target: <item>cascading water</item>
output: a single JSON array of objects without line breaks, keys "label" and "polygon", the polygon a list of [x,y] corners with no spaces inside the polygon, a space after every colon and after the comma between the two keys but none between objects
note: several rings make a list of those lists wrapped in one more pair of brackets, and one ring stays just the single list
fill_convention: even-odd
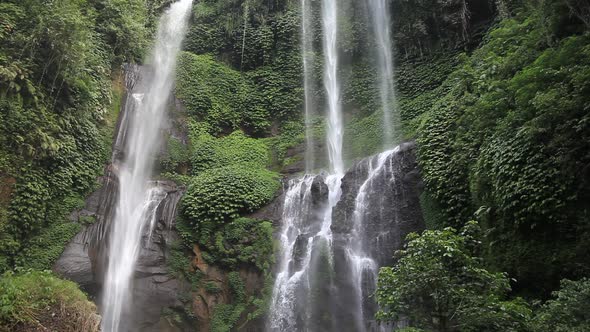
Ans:
[{"label": "cascading water", "polygon": [[[273,291],[272,303],[268,327],[272,331],[313,331],[329,329],[330,322],[325,323],[324,313],[330,301],[329,294],[323,299],[318,298],[318,293],[329,291],[330,277],[321,279],[320,275],[324,274],[326,265],[332,266],[332,210],[339,200],[341,193],[341,181],[344,171],[342,151],[343,128],[340,84],[338,76],[338,13],[336,0],[323,0],[322,5],[323,49],[324,59],[324,84],[327,102],[327,135],[329,175],[306,175],[302,178],[290,181],[285,197],[281,236],[281,253],[279,257],[278,271]],[[309,117],[309,111],[311,106],[309,60],[309,49],[311,42],[308,32],[310,24],[307,0],[302,0],[303,59],[306,90],[306,117],[308,148],[311,141]]]},{"label": "cascading water", "polygon": [[383,143],[385,147],[389,149],[394,139],[394,112],[393,105],[395,105],[395,95],[393,73],[393,61],[391,31],[391,22],[387,0],[367,0],[373,29],[373,32],[377,48],[377,53],[379,80],[380,97],[383,116]]},{"label": "cascading water", "polygon": [[144,77],[140,83],[131,93],[131,104],[127,110],[124,127],[126,131],[124,137],[125,143],[123,161],[114,167],[118,176],[119,190],[116,212],[110,230],[108,261],[102,299],[102,332],[121,331],[121,316],[127,310],[131,300],[132,280],[143,236],[147,232],[147,242],[153,229],[155,211],[166,195],[158,187],[149,182],[156,154],[159,149],[161,125],[164,121],[166,108],[173,84],[176,60],[186,28],[190,11],[192,0],[181,0],[171,5],[161,18],[159,23],[156,43],[151,56],[151,72],[149,77]]},{"label": "cascading water", "polygon": [[337,0],[323,0],[322,5],[323,45],[324,57],[324,84],[328,108],[327,140],[330,172],[331,174],[342,175],[344,171],[344,167],[342,153],[343,128],[342,121],[342,112],[340,82],[338,76],[339,57],[338,54],[338,15]]},{"label": "cascading water", "polygon": [[[371,321],[373,316],[375,307],[373,303],[366,303],[368,298],[372,295],[376,288],[379,265],[377,261],[372,257],[367,247],[368,243],[366,241],[365,218],[369,209],[380,208],[375,206],[371,206],[369,196],[377,191],[374,187],[374,182],[388,178],[387,174],[392,173],[390,168],[391,156],[400,149],[396,149],[384,152],[368,160],[367,172],[368,172],[367,178],[360,187],[355,199],[352,228],[348,244],[345,251],[350,270],[350,274],[351,284],[354,285],[355,296],[354,307],[356,330],[360,332],[367,330],[367,322]],[[369,244],[375,246],[374,240]]]},{"label": "cascading water", "polygon": [[301,0],[302,22],[302,33],[301,37],[302,41],[302,53],[304,81],[305,117],[306,151],[305,149],[305,170],[307,174],[312,171],[314,167],[314,143],[312,129],[312,117],[314,113],[314,101],[312,95],[313,95],[314,87],[311,68],[314,62],[313,56],[314,54],[313,49],[311,29],[311,8],[309,0]]},{"label": "cascading water", "polygon": [[281,251],[279,255],[278,270],[274,285],[269,327],[270,331],[280,331],[297,330],[298,322],[303,317],[309,316],[308,309],[301,301],[301,296],[306,294],[309,289],[308,271],[311,258],[311,252],[313,237],[307,235],[314,231],[315,225],[308,214],[312,209],[312,184],[315,176],[307,175],[299,179],[291,180],[285,195],[282,218],[283,226],[279,237]]}]

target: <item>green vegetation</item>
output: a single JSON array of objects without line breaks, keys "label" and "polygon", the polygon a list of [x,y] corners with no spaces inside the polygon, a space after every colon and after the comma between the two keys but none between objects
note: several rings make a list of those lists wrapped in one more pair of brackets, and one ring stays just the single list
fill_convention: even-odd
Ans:
[{"label": "green vegetation", "polygon": [[587,277],[578,281],[563,280],[561,283],[561,289],[553,293],[554,299],[546,302],[540,309],[535,317],[532,330],[540,332],[580,332],[590,330],[590,317],[587,309],[590,304],[590,281]]},{"label": "green vegetation", "polygon": [[[402,126],[397,139],[417,138],[419,162],[426,187],[420,200],[429,231],[411,237],[396,266],[382,270],[378,298],[384,309],[380,318],[410,317],[413,326],[405,331],[435,330],[488,331],[586,331],[587,323],[589,261],[590,137],[590,7],[582,0],[497,0],[491,1],[393,0],[398,109]],[[177,225],[183,241],[172,247],[168,261],[171,273],[190,282],[192,290],[216,294],[225,290],[191,267],[193,245],[198,245],[206,262],[227,272],[232,301],[214,308],[213,331],[228,331],[263,314],[269,303],[273,247],[271,222],[244,217],[270,202],[279,187],[277,172],[302,159],[298,149],[304,141],[302,72],[299,5],[294,1],[230,0],[195,1],[192,22],[178,64],[176,94],[183,113],[178,121],[188,135],[169,136],[159,165],[163,176],[187,185]],[[155,26],[154,20],[170,0],[7,0],[0,3],[0,272],[18,268],[49,269],[80,226],[94,222],[92,216],[69,221],[71,211],[80,208],[109,157],[112,136],[123,94],[120,64],[141,61]],[[341,71],[345,120],[345,158],[350,161],[381,150],[381,116],[372,43],[362,1],[342,1],[342,9],[356,14],[342,16],[339,43],[347,69]],[[82,303],[81,319],[95,312],[71,283],[63,283],[44,273],[32,272],[18,275],[6,274],[0,282],[0,328],[13,328],[7,324],[33,324],[44,317],[46,307],[64,309],[71,303]],[[314,60],[314,135],[319,143],[324,137],[321,40],[316,38]],[[265,288],[248,295],[240,273],[246,268],[254,269],[265,277]],[[312,1],[314,17],[311,29],[318,35],[320,1]],[[472,219],[478,220],[484,235],[478,238]],[[326,287],[320,281],[316,297]],[[320,274],[331,273],[326,264]],[[70,327],[48,327],[67,331]],[[169,315],[179,322],[177,312]]]},{"label": "green vegetation", "polygon": [[[590,248],[588,209],[588,189],[590,156],[588,114],[590,71],[588,26],[578,14],[589,7],[568,1],[513,1],[483,39],[481,46],[471,53],[430,55],[423,61],[405,61],[397,70],[401,113],[406,135],[417,137],[419,162],[426,186],[421,202],[428,229],[421,236],[411,235],[396,267],[382,269],[377,296],[384,309],[379,318],[390,320],[402,315],[410,318],[412,326],[421,330],[581,331],[587,328],[587,319],[580,308],[588,306],[587,281],[590,265],[585,254]],[[471,227],[470,219],[478,219],[484,231],[481,244],[471,245],[472,238],[451,228]],[[539,305],[553,293],[555,298]],[[512,281],[512,291],[508,284],[508,275]],[[529,304],[520,299],[518,295],[526,297]],[[506,271],[502,275],[491,271]]]},{"label": "green vegetation", "polygon": [[67,216],[75,206],[62,203],[72,197],[82,197],[95,187],[95,181],[109,155],[113,129],[120,104],[121,94],[119,79],[111,77],[111,68],[118,68],[123,61],[132,61],[141,58],[145,45],[139,42],[150,36],[149,21],[154,15],[150,12],[157,4],[153,1],[92,0],[72,1],[9,0],[0,4],[0,177],[4,196],[0,201],[0,271],[11,269],[16,265],[46,268],[50,266],[79,225],[69,223]]},{"label": "green vegetation", "polygon": [[193,175],[210,169],[239,164],[243,164],[250,168],[255,168],[262,169],[266,167],[269,161],[269,153],[268,148],[263,140],[250,138],[246,136],[240,131],[236,131],[229,135],[218,139],[206,134],[201,134],[192,154],[191,164]]},{"label": "green vegetation", "polygon": [[303,95],[299,34],[300,25],[298,7],[287,2],[254,0],[224,1],[204,0],[194,4],[195,18],[189,30],[185,43],[187,51],[180,57],[176,95],[183,103],[190,117],[198,122],[212,136],[223,136],[239,130],[252,137],[265,138],[271,150],[272,169],[280,169],[295,160],[286,160],[285,151],[303,141],[302,115]]},{"label": "green vegetation", "polygon": [[[184,107],[188,140],[186,147],[180,149],[174,141],[169,141],[169,157],[163,161],[166,178],[173,178],[187,184],[187,191],[182,200],[177,226],[184,244],[174,254],[175,270],[192,283],[193,290],[216,294],[227,291],[216,281],[211,281],[194,272],[183,258],[195,244],[199,246],[203,259],[226,274],[231,299],[229,303],[219,303],[213,309],[211,319],[211,331],[229,331],[263,314],[267,309],[272,287],[271,268],[274,253],[271,222],[242,217],[262,207],[272,199],[279,188],[278,174],[267,169],[281,169],[286,163],[286,150],[302,141],[300,67],[301,62],[298,52],[298,43],[294,42],[299,22],[297,17],[271,3],[247,1],[240,5],[219,1],[201,1],[195,4],[196,21],[192,24],[185,42],[187,51],[181,55],[177,72],[176,95]],[[254,271],[265,280],[263,289],[246,290],[240,273],[248,270]],[[255,46],[259,38],[266,39],[267,46],[262,63],[256,55],[262,50]],[[188,164],[188,173],[178,174],[178,165]],[[242,50],[244,21],[246,20],[246,42]],[[255,7],[259,12],[258,16],[250,16]]]},{"label": "green vegetation", "polygon": [[269,171],[252,168],[242,165],[212,169],[204,172],[193,179],[183,199],[183,212],[202,236],[211,235],[211,228],[218,224],[222,224],[236,218],[241,214],[255,211],[273,198],[275,192],[278,188],[278,182],[275,174]]},{"label": "green vegetation", "polygon": [[590,180],[586,167],[590,162],[589,146],[590,130],[587,113],[590,39],[578,22],[571,18],[565,2],[543,2],[542,6],[524,3],[512,18],[502,20],[487,36],[483,45],[470,56],[462,56],[460,65],[440,87],[444,93],[421,118],[418,129],[419,159],[427,189],[436,202],[445,225],[460,226],[471,218],[478,218],[487,232],[486,242],[490,244],[485,260],[495,269],[507,272],[518,281],[515,289],[524,294],[547,297],[563,277],[578,278],[588,274],[589,265],[584,254],[590,247],[588,228],[588,186],[578,184]]},{"label": "green vegetation", "polygon": [[214,260],[228,267],[236,267],[240,265],[244,265],[253,266],[264,272],[270,272],[273,253],[274,255],[272,236],[272,224],[267,221],[259,221],[254,219],[244,218],[239,218],[229,223],[214,235],[214,243],[208,247]]},{"label": "green vegetation", "polygon": [[[123,91],[119,68],[123,61],[134,62],[142,57],[146,40],[150,37],[154,8],[161,5],[161,1],[125,0],[54,0],[9,0],[0,2],[0,272],[30,268],[40,270],[49,269],[84,223],[93,222],[92,218],[82,217],[78,220],[69,220],[70,213],[84,205],[83,197],[96,188],[96,179],[110,156],[110,146]],[[62,281],[45,272],[30,272],[14,274],[6,272],[0,280],[0,330],[98,331],[100,320],[93,305],[74,283]]]},{"label": "green vegetation", "polygon": [[409,320],[411,327],[407,331],[513,331],[517,332],[585,331],[590,327],[587,309],[590,304],[590,281],[586,278],[577,281],[563,280],[559,291],[553,293],[554,298],[539,306],[533,311],[531,306],[521,298],[508,299],[507,295],[510,290],[509,281],[505,273],[492,273],[485,269],[481,255],[482,250],[481,233],[478,223],[471,221],[459,232],[449,227],[442,230],[428,230],[419,235],[415,233],[408,235],[406,247],[396,253],[398,261],[394,267],[381,268],[376,296],[382,310],[377,314],[377,318],[384,321],[395,321],[401,317]]},{"label": "green vegetation", "polygon": [[488,272],[484,267],[481,258],[474,254],[480,250],[479,227],[476,222],[471,222],[459,233],[452,228],[425,231],[420,235],[410,233],[406,247],[397,253],[399,260],[394,268],[382,268],[379,274],[379,283],[377,293],[377,299],[382,309],[378,314],[378,318],[386,321],[395,320],[401,317],[408,318],[413,326],[427,330],[441,331],[524,331],[531,312],[524,300],[516,299],[508,302],[505,298],[510,288],[508,279],[505,274]]},{"label": "green vegetation", "polygon": [[208,123],[212,134],[218,134],[242,128],[254,134],[263,134],[268,129],[270,122],[267,110],[259,105],[254,86],[250,83],[238,72],[206,55],[196,55],[184,51],[179,60],[177,73],[177,83],[176,94],[178,98],[182,100],[187,109],[188,114],[201,121]]},{"label": "green vegetation", "polygon": [[[114,105],[119,105],[120,95],[114,88],[115,98],[111,92],[111,68],[117,68],[123,60],[133,60],[141,56],[143,45],[135,43],[133,48],[123,38],[142,41],[148,35],[146,5],[141,1],[99,0],[77,1],[52,1],[27,0],[23,1],[6,1],[0,4],[0,114],[0,176],[5,197],[0,201],[0,271],[11,269],[16,264],[47,269],[78,225],[68,225],[66,206],[62,202],[70,197],[79,197],[89,193],[108,156],[110,143],[114,119],[118,111]],[[30,246],[47,246],[47,252],[39,256]],[[26,246],[28,254],[18,254]]]},{"label": "green vegetation", "polygon": [[87,331],[99,331],[100,317],[96,312],[96,306],[80,291],[75,283],[58,279],[49,272],[31,272],[27,272],[14,274],[10,272],[4,274],[0,280],[0,325],[0,329],[9,331],[14,329],[26,331],[34,330],[39,328],[56,331],[73,332],[82,330]]}]

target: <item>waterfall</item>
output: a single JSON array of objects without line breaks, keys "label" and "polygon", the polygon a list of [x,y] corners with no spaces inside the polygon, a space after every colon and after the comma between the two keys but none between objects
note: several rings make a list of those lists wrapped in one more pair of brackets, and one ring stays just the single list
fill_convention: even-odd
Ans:
[{"label": "waterfall", "polygon": [[312,42],[313,40],[311,28],[311,8],[309,0],[301,0],[302,22],[302,33],[301,40],[304,81],[305,119],[305,133],[306,139],[305,162],[305,171],[308,173],[312,171],[314,167],[314,142],[312,128],[312,117],[315,112],[313,96],[314,87],[311,68],[314,62],[313,56],[314,54],[313,46]]},{"label": "waterfall", "polygon": [[[330,271],[333,264],[332,251],[332,210],[341,197],[341,180],[344,173],[342,150],[343,127],[342,120],[341,90],[338,74],[338,50],[337,39],[338,33],[337,0],[323,0],[322,5],[324,72],[324,84],[327,102],[327,137],[329,168],[329,175],[306,175],[298,179],[291,180],[285,196],[280,239],[281,249],[278,261],[278,269],[273,291],[271,309],[268,325],[269,331],[314,331],[330,329],[331,322],[326,322],[324,313],[330,306],[331,298],[330,294],[331,276],[323,277],[321,271]],[[310,117],[313,104],[311,97],[310,57],[311,47],[309,5],[306,0],[302,0],[302,52],[305,80],[306,132],[308,149],[313,148],[311,136]],[[305,154],[308,159],[312,157],[309,149]],[[306,161],[306,170],[310,170],[310,161]],[[317,296],[321,292],[326,296]]]},{"label": "waterfall", "polygon": [[324,60],[324,84],[328,108],[327,140],[330,172],[332,174],[343,174],[344,168],[342,153],[343,127],[342,122],[342,112],[340,82],[338,76],[338,69],[339,63],[338,58],[338,15],[337,0],[323,0],[322,6],[323,46]]},{"label": "waterfall", "polygon": [[345,250],[350,270],[351,285],[354,285],[355,296],[354,307],[356,331],[367,331],[367,322],[371,321],[375,312],[375,305],[367,305],[366,301],[376,289],[379,264],[367,249],[368,245],[376,246],[373,239],[367,244],[365,218],[369,209],[375,209],[380,207],[375,206],[371,206],[370,195],[374,195],[378,191],[374,186],[375,182],[386,179],[388,174],[395,176],[390,168],[391,158],[392,154],[398,152],[399,148],[381,153],[374,157],[368,159],[367,173],[368,173],[366,180],[360,186],[354,202],[353,223],[348,245]]},{"label": "waterfall", "polygon": [[392,107],[396,102],[395,98],[393,74],[393,63],[391,29],[391,22],[387,0],[367,0],[368,3],[373,30],[374,37],[377,45],[377,53],[379,80],[380,97],[383,116],[383,143],[385,148],[389,148],[393,142],[394,138],[394,111]]},{"label": "waterfall", "polygon": [[314,224],[307,213],[312,210],[312,184],[315,176],[305,175],[304,177],[290,181],[285,195],[282,219],[283,226],[279,237],[280,243],[280,250],[278,264],[278,273],[275,280],[272,298],[272,309],[270,313],[270,322],[269,327],[271,331],[292,331],[297,330],[298,316],[308,316],[307,309],[301,302],[301,297],[307,295],[309,288],[308,271],[311,258],[311,253],[313,238],[307,234],[312,230]]},{"label": "waterfall", "polygon": [[128,123],[120,124],[126,131],[124,137],[125,143],[122,162],[114,166],[119,182],[119,191],[115,214],[110,231],[107,267],[102,298],[103,319],[101,329],[106,332],[121,331],[121,315],[127,310],[131,300],[132,281],[138,255],[142,241],[149,241],[156,210],[160,202],[165,198],[165,194],[157,185],[151,184],[149,180],[160,141],[161,125],[164,121],[166,108],[173,84],[176,60],[186,28],[191,6],[193,0],[181,0],[171,5],[161,18],[158,27],[156,43],[151,56],[151,71],[148,77],[143,77],[141,81],[130,94],[131,99],[124,120]]}]

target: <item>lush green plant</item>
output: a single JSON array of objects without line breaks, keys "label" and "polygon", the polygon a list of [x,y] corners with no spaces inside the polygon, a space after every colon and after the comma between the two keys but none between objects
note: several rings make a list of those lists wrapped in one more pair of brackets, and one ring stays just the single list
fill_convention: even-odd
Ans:
[{"label": "lush green plant", "polygon": [[246,296],[244,284],[238,272],[230,272],[228,275],[228,281],[230,288],[232,299],[232,304],[223,304],[217,305],[214,309],[211,324],[211,331],[218,332],[230,332],[246,308]]},{"label": "lush green plant", "polygon": [[590,161],[588,114],[587,110],[590,73],[588,58],[590,40],[587,34],[570,35],[582,31],[580,22],[572,19],[564,2],[541,1],[534,9],[529,1],[522,1],[513,17],[502,20],[486,37],[483,45],[470,56],[459,56],[461,64],[433,94],[440,98],[429,106],[427,112],[420,111],[418,133],[419,161],[429,194],[441,212],[446,225],[459,227],[472,218],[478,218],[488,231],[489,244],[488,261],[500,270],[507,271],[518,280],[516,290],[533,295],[549,295],[563,277],[578,278],[587,274],[590,268],[580,253],[589,249],[587,200],[590,196],[587,188],[576,183],[588,183],[588,173],[584,170]]},{"label": "lush green plant", "polygon": [[166,260],[167,267],[170,274],[182,280],[186,280],[190,284],[193,291],[196,291],[200,288],[202,280],[202,272],[198,269],[196,270],[192,267],[190,255],[187,251],[185,246],[179,241],[171,243],[169,255]]},{"label": "lush green plant", "polygon": [[442,331],[452,331],[458,329],[462,331],[524,331],[531,311],[523,300],[504,301],[504,296],[510,289],[508,278],[504,274],[488,272],[483,266],[481,258],[475,255],[479,248],[479,226],[474,222],[469,222],[460,234],[452,228],[424,231],[421,235],[409,234],[405,248],[396,254],[399,259],[394,267],[385,267],[380,270],[378,286],[376,294],[378,302],[382,309],[376,317],[388,321],[404,317],[408,318],[413,326],[429,330]]},{"label": "lush green plant", "polygon": [[[0,323],[0,329],[12,330],[14,328],[26,330],[42,327],[49,329],[58,328],[62,331],[99,331],[100,316],[96,314],[96,306],[88,300],[85,294],[81,292],[75,283],[59,279],[48,272],[25,272],[16,274],[6,273],[0,279]],[[56,320],[60,322],[58,326],[54,326]]]},{"label": "lush green plant", "polygon": [[151,22],[148,22],[148,12],[155,1],[121,0],[89,0],[89,2],[95,9],[97,13],[96,20],[96,29],[106,43],[110,46],[110,50],[115,63],[121,63],[126,60],[130,62],[142,59],[147,45],[147,41],[150,36],[146,27]]},{"label": "lush green plant", "polygon": [[553,293],[554,299],[547,301],[539,310],[536,314],[533,324],[533,331],[544,332],[581,332],[590,330],[590,317],[587,309],[590,305],[590,280],[585,278],[578,281],[562,280],[561,285],[561,289]]},{"label": "lush green plant", "polygon": [[218,224],[226,223],[238,217],[243,213],[252,212],[261,207],[271,199],[278,188],[279,184],[276,174],[267,170],[250,167],[246,164],[212,169],[204,172],[194,178],[183,198],[182,212],[201,237],[207,237],[211,235]]},{"label": "lush green plant", "polygon": [[66,222],[53,225],[43,229],[40,234],[23,244],[24,249],[16,257],[16,265],[24,268],[28,268],[42,270],[49,268],[59,257],[70,240],[80,231],[81,227],[79,223],[73,222]]},{"label": "lush green plant", "polygon": [[166,154],[162,157],[160,161],[161,169],[165,172],[173,172],[179,169],[179,168],[188,164],[190,157],[190,147],[177,138],[170,136],[167,142]]},{"label": "lush green plant", "polygon": [[239,218],[225,225],[217,232],[213,235],[213,245],[209,245],[211,255],[222,264],[231,267],[235,267],[240,264],[253,265],[257,267],[260,271],[270,271],[270,264],[272,263],[273,253],[272,224],[267,221],[262,221],[246,218]]},{"label": "lush green plant", "polygon": [[192,172],[195,174],[214,168],[233,165],[246,164],[250,167],[263,169],[268,163],[269,159],[268,148],[263,140],[246,137],[241,131],[236,131],[229,135],[218,139],[208,136],[201,135],[193,153],[192,160]]},{"label": "lush green plant", "polygon": [[[238,272],[230,272],[228,275],[228,282],[231,293],[231,304],[220,304],[214,307],[211,325],[211,331],[220,332],[228,332],[236,329],[236,324],[244,312],[251,306],[255,304],[256,298],[248,295],[246,292],[245,284]],[[247,319],[251,319],[256,317],[250,315]]]},{"label": "lush green plant", "polygon": [[185,52],[180,55],[178,64],[176,94],[178,98],[182,100],[187,109],[189,115],[193,116],[200,120],[208,123],[212,134],[218,134],[242,128],[251,134],[264,134],[270,124],[267,110],[257,102],[256,90],[241,74],[206,55],[198,55]]}]

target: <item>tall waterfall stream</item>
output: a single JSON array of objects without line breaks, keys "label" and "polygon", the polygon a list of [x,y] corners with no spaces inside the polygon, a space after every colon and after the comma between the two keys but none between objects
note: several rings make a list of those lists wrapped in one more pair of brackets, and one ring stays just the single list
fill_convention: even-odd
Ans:
[{"label": "tall waterfall stream", "polygon": [[[367,7],[375,43],[376,69],[379,74],[379,93],[383,115],[383,145],[387,151],[365,159],[345,173],[343,157],[343,125],[341,85],[339,74],[339,8],[337,0],[323,0],[321,4],[321,13],[323,52],[323,77],[326,105],[326,138],[328,170],[317,175],[310,174],[314,160],[306,160],[306,175],[290,180],[284,196],[282,222],[279,238],[280,250],[277,261],[277,271],[267,327],[269,331],[377,331],[387,329],[374,321],[374,314],[378,308],[373,298],[379,267],[389,263],[394,249],[399,248],[407,231],[403,225],[410,219],[397,212],[405,196],[402,181],[397,178],[404,176],[402,171],[406,147],[390,148],[394,141],[395,99],[393,77],[393,61],[389,12],[385,0],[367,1]],[[307,150],[305,158],[315,158],[311,125],[315,105],[310,95],[313,82],[313,33],[310,15],[311,5],[309,1],[302,0],[302,54],[304,81]],[[355,192],[352,197],[343,197],[345,188],[351,190],[343,177],[354,171],[361,175],[354,187]]]},{"label": "tall waterfall stream", "polygon": [[101,329],[106,332],[121,331],[121,315],[127,310],[131,300],[132,279],[142,241],[149,241],[154,224],[156,210],[166,193],[155,184],[149,181],[155,157],[161,140],[160,133],[173,83],[176,60],[186,28],[191,6],[193,0],[180,0],[172,5],[160,19],[155,47],[152,52],[149,73],[144,74],[131,92],[126,107],[124,121],[121,126],[127,132],[118,138],[124,140],[123,162],[114,164],[119,182],[119,190],[114,219],[111,225],[107,266],[102,299],[103,319]]}]

